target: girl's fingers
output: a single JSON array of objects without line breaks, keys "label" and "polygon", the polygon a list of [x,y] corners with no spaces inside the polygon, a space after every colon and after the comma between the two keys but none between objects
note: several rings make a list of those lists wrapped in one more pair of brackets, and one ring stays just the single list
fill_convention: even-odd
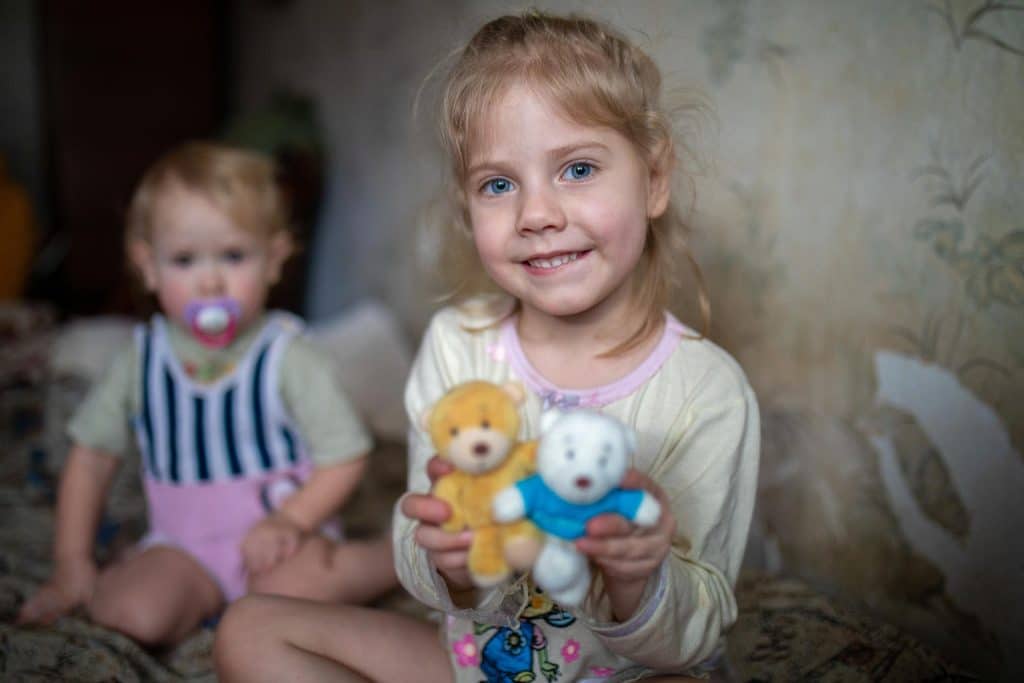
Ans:
[{"label": "girl's fingers", "polygon": [[436,568],[441,571],[450,572],[463,571],[467,568],[468,554],[466,551],[450,551],[448,552],[435,552],[431,554],[431,558]]},{"label": "girl's fingers", "polygon": [[472,543],[472,531],[464,531],[456,534],[452,534],[444,531],[440,527],[425,525],[419,525],[414,533],[414,539],[419,545],[429,551],[439,552],[456,551],[467,551]]},{"label": "girl's fingers", "polygon": [[625,560],[640,559],[659,554],[659,548],[661,544],[641,543],[635,543],[632,537],[605,539],[580,539],[577,543],[577,548],[584,554],[599,562],[603,560]]},{"label": "girl's fingers", "polygon": [[439,525],[448,520],[451,514],[450,508],[447,503],[430,495],[409,493],[402,498],[400,508],[403,514],[424,524]]},{"label": "girl's fingers", "polygon": [[654,481],[647,475],[634,468],[629,468],[620,485],[621,488],[632,489],[646,489],[653,493],[655,489],[661,490]]},{"label": "girl's fingers", "polygon": [[634,525],[622,516],[617,514],[608,513],[596,516],[590,519],[586,525],[587,537],[615,537],[628,535],[633,531]]},{"label": "girl's fingers", "polygon": [[449,462],[436,455],[427,462],[426,470],[431,483],[455,470],[454,466]]}]

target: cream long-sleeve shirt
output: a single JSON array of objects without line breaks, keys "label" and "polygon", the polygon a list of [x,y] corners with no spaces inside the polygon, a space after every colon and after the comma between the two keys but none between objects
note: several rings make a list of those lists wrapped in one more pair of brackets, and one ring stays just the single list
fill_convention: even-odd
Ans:
[{"label": "cream long-sleeve shirt", "polygon": [[661,343],[634,372],[613,384],[589,390],[562,389],[549,382],[530,365],[518,342],[514,317],[481,330],[480,321],[451,306],[435,314],[424,339],[406,389],[406,406],[411,419],[408,489],[426,493],[430,487],[425,465],[434,452],[428,435],[418,427],[421,415],[448,389],[466,380],[519,381],[528,389],[519,437],[526,440],[538,436],[540,412],[547,405],[591,407],[634,427],[639,437],[633,465],[656,481],[667,493],[678,526],[671,553],[649,584],[640,607],[627,622],[616,623],[599,585],[580,609],[567,612],[521,581],[483,592],[472,611],[454,607],[444,582],[412,536],[416,524],[396,508],[393,532],[397,570],[402,583],[420,602],[447,613],[446,636],[457,680],[476,681],[529,671],[539,680],[557,671],[560,680],[628,681],[654,670],[692,672],[719,652],[723,632],[737,619],[733,588],[745,547],[754,501],[760,441],[758,403],[741,369],[725,351],[697,336],[668,314]]}]

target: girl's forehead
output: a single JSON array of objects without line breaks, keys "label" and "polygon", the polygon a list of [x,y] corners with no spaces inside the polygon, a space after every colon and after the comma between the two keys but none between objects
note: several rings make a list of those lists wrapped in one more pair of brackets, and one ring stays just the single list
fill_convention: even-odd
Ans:
[{"label": "girl's forehead", "polygon": [[[581,128],[600,127],[594,122],[589,120],[578,111],[572,112],[567,103],[531,84],[515,81],[485,97],[477,110],[467,121],[465,145],[465,157],[468,163],[485,155],[506,130],[509,119],[519,107],[525,104],[542,111],[545,115],[558,123]],[[537,131],[543,135],[545,131]]]}]

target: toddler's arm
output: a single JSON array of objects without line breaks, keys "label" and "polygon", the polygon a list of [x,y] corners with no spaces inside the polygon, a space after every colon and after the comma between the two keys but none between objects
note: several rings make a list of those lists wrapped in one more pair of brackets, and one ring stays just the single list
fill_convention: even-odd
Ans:
[{"label": "toddler's arm", "polygon": [[304,485],[285,499],[277,510],[254,526],[247,534],[242,544],[242,552],[247,568],[255,574],[265,572],[292,556],[299,548],[303,536],[314,532],[333,514],[338,511],[356,488],[366,468],[367,458],[362,456],[334,465],[316,469]]},{"label": "toddler's arm", "polygon": [[335,377],[333,360],[307,338],[295,338],[291,342],[282,360],[279,385],[282,401],[295,422],[316,468],[304,486],[286,499],[279,509],[253,527],[243,541],[242,550],[247,569],[254,574],[264,573],[297,552],[304,534],[313,532],[331,515],[341,508],[354,491],[364,473],[372,441]]},{"label": "toddler's arm", "polygon": [[54,557],[54,571],[50,578],[20,609],[17,619],[19,623],[48,623],[90,600],[95,584],[96,567],[93,557],[93,541],[98,521],[111,480],[120,462],[118,458],[97,450],[76,444],[72,449],[63,469],[58,490],[55,526]]}]

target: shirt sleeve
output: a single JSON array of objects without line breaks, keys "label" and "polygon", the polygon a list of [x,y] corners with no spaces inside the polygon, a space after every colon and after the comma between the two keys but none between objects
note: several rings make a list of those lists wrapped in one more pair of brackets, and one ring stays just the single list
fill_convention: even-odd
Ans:
[{"label": "shirt sleeve", "polygon": [[341,387],[331,359],[306,339],[298,337],[290,343],[281,362],[279,387],[285,408],[296,424],[313,462],[318,467],[325,467],[352,460],[367,454],[373,446],[371,437]]},{"label": "shirt sleeve", "polygon": [[126,345],[116,354],[109,370],[91,387],[84,400],[74,413],[67,426],[67,431],[72,443],[94,449],[116,457],[123,457],[131,448],[134,434],[131,423],[133,391],[138,373],[138,354],[134,340]]},{"label": "shirt sleeve", "polygon": [[733,588],[743,556],[753,508],[760,446],[759,413],[754,395],[738,367],[729,359],[727,368],[720,367],[706,373],[685,405],[670,433],[678,434],[665,457],[657,459],[649,474],[667,492],[678,527],[670,553],[657,575],[650,580],[645,597],[632,617],[623,623],[611,623],[609,607],[591,612],[591,627],[608,649],[654,670],[685,671],[714,655],[724,631],[736,621],[737,609]]}]

